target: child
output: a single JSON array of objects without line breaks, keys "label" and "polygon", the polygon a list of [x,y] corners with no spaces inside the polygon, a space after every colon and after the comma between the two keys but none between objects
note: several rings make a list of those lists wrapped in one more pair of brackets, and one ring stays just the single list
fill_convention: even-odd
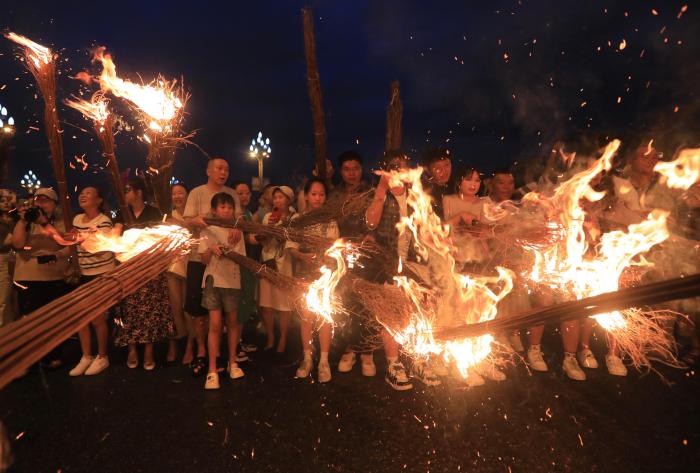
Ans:
[{"label": "child", "polygon": [[[331,324],[321,321],[318,330],[319,334],[320,356],[318,367],[318,382],[323,383],[331,381],[331,371],[328,359],[332,335],[332,329]],[[314,280],[318,275],[318,263],[315,252],[307,251],[295,244],[291,246],[288,242],[287,246],[296,262],[295,277],[310,277]],[[314,321],[306,319],[302,317],[300,331],[304,355],[303,359],[296,372],[297,378],[306,378],[310,374],[313,364],[312,360],[313,332]],[[312,210],[320,208],[325,204],[327,195],[325,182],[315,177],[306,182],[304,189],[304,195],[306,203],[305,208]],[[307,229],[313,233],[331,240],[339,239],[339,231],[335,220],[331,222],[312,226]]]},{"label": "child", "polygon": [[[279,322],[280,336],[276,351],[279,355],[286,351],[287,332],[291,319],[291,305],[288,294],[283,290],[276,287],[262,278],[259,284],[259,301],[261,312],[267,335],[266,350],[271,351],[274,347],[274,316],[277,311],[279,315]],[[264,264],[272,265],[282,274],[286,276],[293,276],[291,255],[283,242],[268,238],[264,238],[260,235],[253,235],[251,241],[262,244],[262,260]],[[263,224],[276,225],[281,224],[289,220],[293,214],[290,205],[294,198],[293,190],[287,186],[278,186],[273,188],[272,195],[273,210],[263,218]]]},{"label": "child", "polygon": [[[235,251],[245,255],[245,246],[240,231],[210,225],[202,231],[202,238],[198,250],[206,267],[202,282],[203,292],[201,305],[209,311],[208,345],[209,353],[209,368],[204,389],[219,389],[219,377],[217,371],[217,360],[220,350],[220,341],[222,330],[222,316],[225,315],[227,327],[229,362],[228,369],[231,379],[243,378],[244,374],[236,362],[236,349],[240,335],[240,327],[237,320],[237,311],[241,289],[241,273],[238,264],[223,255],[224,247],[229,246]],[[211,210],[214,218],[229,219],[234,218],[235,203],[233,197],[224,191],[214,195],[211,201]]]}]

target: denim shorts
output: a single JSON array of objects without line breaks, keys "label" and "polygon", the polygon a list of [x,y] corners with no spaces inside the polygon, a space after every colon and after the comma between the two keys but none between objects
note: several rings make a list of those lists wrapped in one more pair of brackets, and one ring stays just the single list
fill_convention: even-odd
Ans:
[{"label": "denim shorts", "polygon": [[202,292],[202,306],[209,310],[220,310],[224,312],[233,312],[237,311],[241,293],[241,289],[223,288],[214,287],[214,281],[212,275],[206,277],[205,286]]}]

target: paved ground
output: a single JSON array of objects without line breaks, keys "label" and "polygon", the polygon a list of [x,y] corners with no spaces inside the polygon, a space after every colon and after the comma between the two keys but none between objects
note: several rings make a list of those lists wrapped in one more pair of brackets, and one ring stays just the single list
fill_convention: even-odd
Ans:
[{"label": "paved ground", "polygon": [[[44,374],[34,371],[0,391],[0,416],[11,436],[16,472],[202,472],[255,471],[288,472],[323,471],[346,472],[435,472],[458,471],[493,472],[627,472],[700,471],[700,432],[695,425],[700,416],[700,382],[694,373],[660,368],[672,384],[664,384],[656,374],[615,379],[602,371],[589,373],[589,381],[578,383],[564,378],[559,368],[545,374],[530,375],[521,367],[510,368],[508,381],[468,390],[454,381],[440,387],[400,393],[392,391],[380,378],[364,379],[358,371],[344,375],[334,373],[333,382],[323,385],[293,378],[294,367],[258,358],[245,366],[246,378],[235,382],[224,378],[219,392],[204,392],[202,379],[193,379],[183,366],[164,366],[153,372],[127,369],[122,352],[113,354],[113,367],[99,376],[70,379],[64,370]],[[77,357],[77,341],[67,346],[67,357]],[[557,354],[547,360],[558,368]]]}]

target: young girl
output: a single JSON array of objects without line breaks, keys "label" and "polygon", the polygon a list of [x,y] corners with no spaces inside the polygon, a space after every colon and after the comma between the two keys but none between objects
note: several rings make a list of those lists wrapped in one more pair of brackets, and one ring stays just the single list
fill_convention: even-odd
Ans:
[{"label": "young girl", "polygon": [[[106,369],[110,365],[107,354],[108,332],[108,326],[104,313],[91,322],[96,334],[98,349],[97,357],[93,357],[91,345],[90,325],[87,325],[78,332],[82,354],[80,361],[69,373],[70,376],[95,375]],[[104,202],[100,192],[96,187],[84,187],[78,197],[80,207],[85,212],[74,217],[73,224],[75,231],[82,233],[93,231],[102,232],[108,234],[112,232],[113,224],[111,220],[103,211],[102,207]],[[89,253],[82,246],[78,246],[78,260],[81,274],[79,285],[84,284],[115,268],[114,254],[110,252]]]},{"label": "young girl", "polygon": [[[307,251],[302,247],[287,244],[291,254],[296,261],[295,277],[309,277],[314,280],[318,274],[318,264],[316,254],[311,251]],[[328,354],[330,349],[332,333],[332,328],[330,324],[321,321],[319,330],[320,359],[318,365],[318,381],[322,384],[331,380],[331,371],[328,359]],[[313,337],[312,332],[315,321],[302,317],[300,331],[304,357],[296,372],[298,378],[308,377],[312,369],[312,353]],[[325,204],[327,195],[325,182],[317,178],[311,178],[304,187],[304,192],[306,204],[305,208],[309,210],[318,209]],[[335,221],[325,224],[314,225],[306,230],[332,240],[339,239],[339,230]]]},{"label": "young girl", "polygon": [[[181,363],[187,365],[192,362],[193,356],[194,332],[193,320],[184,310],[188,256],[184,256],[178,260],[171,266],[166,274],[168,287],[169,298],[173,313],[176,330],[175,336],[169,339],[169,346],[166,360],[173,363],[177,356],[177,340],[187,336],[187,341],[183,358]],[[185,186],[178,183],[171,186],[171,195],[173,207],[169,222],[178,225],[185,226],[183,215],[188,193]]]},{"label": "young girl", "polygon": [[450,226],[452,239],[457,249],[455,259],[460,269],[474,270],[476,266],[485,261],[488,256],[487,246],[482,240],[468,233],[467,228],[481,221],[485,199],[478,196],[481,185],[481,179],[477,170],[469,167],[459,178],[456,183],[455,194],[444,196],[443,201],[445,220]]},{"label": "young girl", "polygon": [[[264,279],[260,279],[259,286],[259,300],[262,318],[265,326],[267,337],[266,351],[273,350],[275,341],[274,328],[274,317],[275,313],[279,314],[279,326],[280,336],[276,351],[279,355],[286,351],[287,332],[291,318],[291,304],[287,292],[273,285]],[[275,266],[277,271],[284,275],[293,276],[292,261],[291,256],[284,242],[280,242],[274,239],[264,238],[260,235],[252,235],[252,241],[262,244],[262,253],[261,258],[263,263]],[[262,224],[279,225],[289,220],[292,216],[290,209],[290,205],[294,197],[292,189],[287,186],[278,186],[273,188],[272,195],[273,210],[264,216]]]},{"label": "young girl", "polygon": [[[241,275],[239,265],[223,255],[223,247],[231,246],[234,251],[245,255],[245,245],[240,233],[216,226],[207,226],[201,233],[202,238],[198,250],[206,267],[202,283],[203,290],[202,304],[209,312],[208,346],[209,352],[209,367],[204,389],[219,389],[219,379],[217,371],[217,358],[220,352],[220,342],[222,330],[222,317],[225,313],[227,327],[229,360],[228,369],[231,379],[243,378],[244,374],[236,362],[237,346],[240,335],[240,326],[237,320],[237,311],[241,290]],[[212,216],[222,219],[230,219],[234,218],[235,204],[233,197],[224,191],[214,195],[211,201]]]}]

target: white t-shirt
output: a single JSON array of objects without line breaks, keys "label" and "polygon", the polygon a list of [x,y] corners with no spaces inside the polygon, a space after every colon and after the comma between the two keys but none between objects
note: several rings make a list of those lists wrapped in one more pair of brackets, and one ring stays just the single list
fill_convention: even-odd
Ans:
[{"label": "white t-shirt", "polygon": [[[114,253],[106,251],[95,253],[90,253],[80,244],[77,249],[80,270],[83,275],[92,276],[102,274],[115,268]],[[86,220],[86,214],[80,214],[75,216],[73,222],[74,229],[82,233],[94,231],[110,234],[113,228],[113,224],[110,218],[104,214],[101,213],[91,220]]]},{"label": "white t-shirt", "polygon": [[[205,184],[195,188],[189,193],[184,212],[183,218],[191,218],[200,216],[205,217],[211,216],[211,201],[214,195],[220,192],[225,192],[233,196],[235,207],[235,217],[242,216],[242,210],[238,196],[234,189],[224,186],[221,190],[213,191]],[[200,254],[194,245],[190,257],[190,261],[201,261]],[[197,238],[197,232],[194,232]]]},{"label": "white t-shirt", "polygon": [[[212,254],[212,258],[206,268],[202,282],[202,287],[205,287],[206,280],[208,276],[212,276],[214,280],[214,287],[219,288],[224,288],[241,289],[241,277],[239,265],[229,258]],[[201,238],[198,250],[200,256],[210,248],[216,245],[229,245],[228,241],[228,237],[230,229],[214,226],[210,226],[202,230],[201,234]],[[233,247],[236,252],[246,256],[245,244],[242,237]]]}]

